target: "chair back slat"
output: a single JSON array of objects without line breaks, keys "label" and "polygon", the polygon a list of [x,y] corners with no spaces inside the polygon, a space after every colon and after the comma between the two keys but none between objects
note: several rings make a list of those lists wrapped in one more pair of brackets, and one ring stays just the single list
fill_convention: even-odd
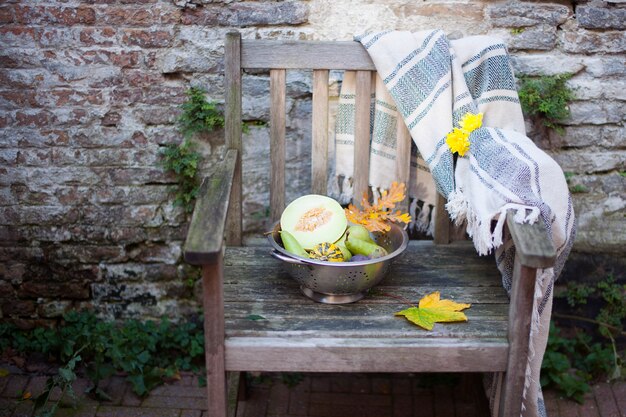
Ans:
[{"label": "chair back slat", "polygon": [[369,189],[370,125],[372,71],[356,71],[355,108],[355,133],[354,156],[353,193],[353,203],[359,204],[364,194],[367,195]]},{"label": "chair back slat", "polygon": [[375,70],[374,64],[366,51],[358,41],[341,41],[337,42],[323,41],[290,41],[268,40],[243,40],[241,53],[242,67],[248,69],[270,69],[274,68],[289,69],[318,69],[351,70]]},{"label": "chair back slat", "polygon": [[241,77],[241,35],[237,32],[230,32],[226,34],[225,47],[225,65],[224,69],[225,83],[225,107],[224,111],[225,123],[225,143],[227,148],[237,150],[237,158],[231,191],[229,208],[226,223],[225,237],[227,245],[241,246],[242,234],[242,166],[241,162],[242,148],[242,100]]},{"label": "chair back slat", "polygon": [[395,207],[403,212],[407,212],[409,208],[409,202],[408,193],[410,170],[411,148],[411,136],[407,127],[402,118],[399,118],[397,122],[396,158],[395,175],[396,181],[406,184],[407,190],[405,194],[405,199]]},{"label": "chair back slat", "polygon": [[327,195],[328,147],[328,122],[329,96],[328,92],[329,70],[313,70],[313,92],[312,115],[312,157],[311,166],[312,174],[311,183],[312,192],[316,194]]},{"label": "chair back slat", "polygon": [[286,115],[286,71],[283,69],[272,69],[270,72],[270,159],[271,163],[270,178],[270,217],[273,222],[279,220],[282,212],[285,206],[285,137]]},{"label": "chair back slat", "polygon": [[[315,41],[242,40],[239,32],[228,32],[225,45],[225,125],[226,147],[238,150],[238,159],[234,177],[227,223],[226,240],[228,245],[240,245],[242,234],[242,182],[241,163],[242,147],[241,126],[242,106],[241,69],[270,69],[270,157],[271,161],[270,182],[270,216],[272,221],[278,220],[285,206],[285,133],[286,111],[286,70],[293,69],[313,70],[311,193],[327,194],[329,162],[328,157],[329,103],[329,70],[345,70],[344,79],[350,77],[356,80],[355,132],[353,186],[353,202],[359,206],[362,197],[369,192],[370,148],[370,115],[371,93],[375,67],[367,52],[360,43],[352,41],[333,42]],[[411,136],[404,123],[399,120],[397,134],[397,155],[395,173],[396,180],[409,185]],[[439,197],[435,222],[435,243],[446,243],[450,241],[452,228],[444,207],[445,199]],[[403,211],[408,210],[408,197],[397,207]]]}]

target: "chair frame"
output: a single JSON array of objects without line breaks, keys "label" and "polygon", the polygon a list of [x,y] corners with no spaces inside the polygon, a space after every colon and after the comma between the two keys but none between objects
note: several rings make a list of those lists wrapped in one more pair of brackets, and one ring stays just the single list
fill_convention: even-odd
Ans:
[{"label": "chair frame", "polygon": [[[285,205],[285,74],[288,69],[313,69],[312,152],[312,193],[326,194],[328,160],[328,90],[329,70],[356,71],[356,105],[355,160],[364,162],[355,165],[354,195],[362,195],[368,188],[369,123],[370,89],[375,68],[365,49],[357,42],[278,41],[268,40],[242,40],[239,32],[228,32],[225,44],[225,133],[227,152],[212,176],[204,180],[191,221],[184,250],[185,261],[202,267],[208,407],[208,417],[224,417],[228,414],[226,371],[241,371],[227,368],[226,359],[241,354],[237,346],[225,346],[223,256],[226,245],[239,247],[242,243],[242,87],[242,69],[270,69],[270,155],[271,160],[270,187],[271,219],[278,219]],[[508,340],[508,360],[503,370],[504,385],[497,412],[497,416],[515,416],[520,414],[529,343],[536,269],[554,266],[555,251],[544,227],[538,222],[533,225],[516,224],[509,213],[506,223],[516,245],[516,255],[509,313]],[[395,174],[399,181],[409,181],[410,134],[402,122],[398,125],[398,160]],[[435,244],[450,243],[453,231],[440,198],[435,233]],[[396,363],[388,372],[398,372]],[[468,365],[468,372],[477,370]]]}]

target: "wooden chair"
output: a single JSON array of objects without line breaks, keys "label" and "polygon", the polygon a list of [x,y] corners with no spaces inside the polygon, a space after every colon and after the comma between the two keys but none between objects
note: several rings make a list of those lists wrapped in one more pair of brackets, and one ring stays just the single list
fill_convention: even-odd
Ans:
[{"label": "wooden chair", "polygon": [[[479,258],[470,242],[450,242],[450,229],[446,214],[437,216],[435,241],[412,241],[404,254],[397,259],[377,292],[356,303],[344,305],[318,304],[302,295],[297,284],[282,271],[280,262],[269,256],[269,246],[242,246],[242,186],[241,69],[270,69],[271,218],[278,219],[285,205],[285,74],[288,69],[313,69],[312,152],[312,192],[326,195],[327,175],[328,89],[329,69],[356,71],[356,135],[354,185],[355,195],[360,196],[367,188],[371,75],[375,68],[364,48],[357,42],[242,40],[238,32],[227,33],[225,45],[226,137],[227,153],[213,175],[204,180],[191,221],[183,254],[188,263],[202,266],[205,338],[209,417],[224,417],[227,412],[227,372],[236,377],[242,371],[350,372],[504,372],[504,385],[499,408],[499,416],[520,416],[536,269],[553,265],[555,254],[545,230],[538,223],[532,226],[515,224],[509,215],[507,223],[517,248],[514,279],[510,303],[492,257]],[[440,290],[443,297],[472,304],[467,323],[437,325],[433,331],[427,332],[392,314],[406,307],[384,293],[392,293],[415,301],[433,290]],[[402,123],[398,142],[397,180],[406,182],[409,171],[410,135]],[[252,314],[263,316],[264,320],[249,320]]]}]

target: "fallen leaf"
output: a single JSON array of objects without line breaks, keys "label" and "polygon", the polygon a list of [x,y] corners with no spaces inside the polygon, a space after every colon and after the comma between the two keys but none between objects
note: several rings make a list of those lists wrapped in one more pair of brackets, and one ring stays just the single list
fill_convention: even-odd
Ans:
[{"label": "fallen leaf", "polygon": [[451,322],[468,321],[467,316],[460,311],[470,307],[470,304],[459,303],[449,300],[440,300],[440,293],[436,291],[422,298],[419,303],[418,307],[412,307],[393,314],[396,316],[403,316],[413,323],[427,330],[432,330],[436,322]]},{"label": "fallen leaf", "polygon": [[23,400],[27,400],[31,398],[32,396],[31,392],[27,391],[28,392],[23,393],[22,398]]},{"label": "fallen leaf", "polygon": [[266,318],[262,316],[254,314],[251,314],[246,317],[247,320],[256,321],[262,320],[266,320]]}]

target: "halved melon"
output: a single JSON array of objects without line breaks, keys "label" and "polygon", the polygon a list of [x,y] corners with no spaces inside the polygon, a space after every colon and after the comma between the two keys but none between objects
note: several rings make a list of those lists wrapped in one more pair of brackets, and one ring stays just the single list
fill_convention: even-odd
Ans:
[{"label": "halved melon", "polygon": [[331,198],[320,195],[311,194],[300,197],[289,204],[285,209],[282,214],[280,222],[282,230],[285,230],[292,234],[304,249],[311,250],[315,245],[325,242],[335,242],[340,238],[346,229],[347,225],[347,220],[343,209],[338,202]]}]

